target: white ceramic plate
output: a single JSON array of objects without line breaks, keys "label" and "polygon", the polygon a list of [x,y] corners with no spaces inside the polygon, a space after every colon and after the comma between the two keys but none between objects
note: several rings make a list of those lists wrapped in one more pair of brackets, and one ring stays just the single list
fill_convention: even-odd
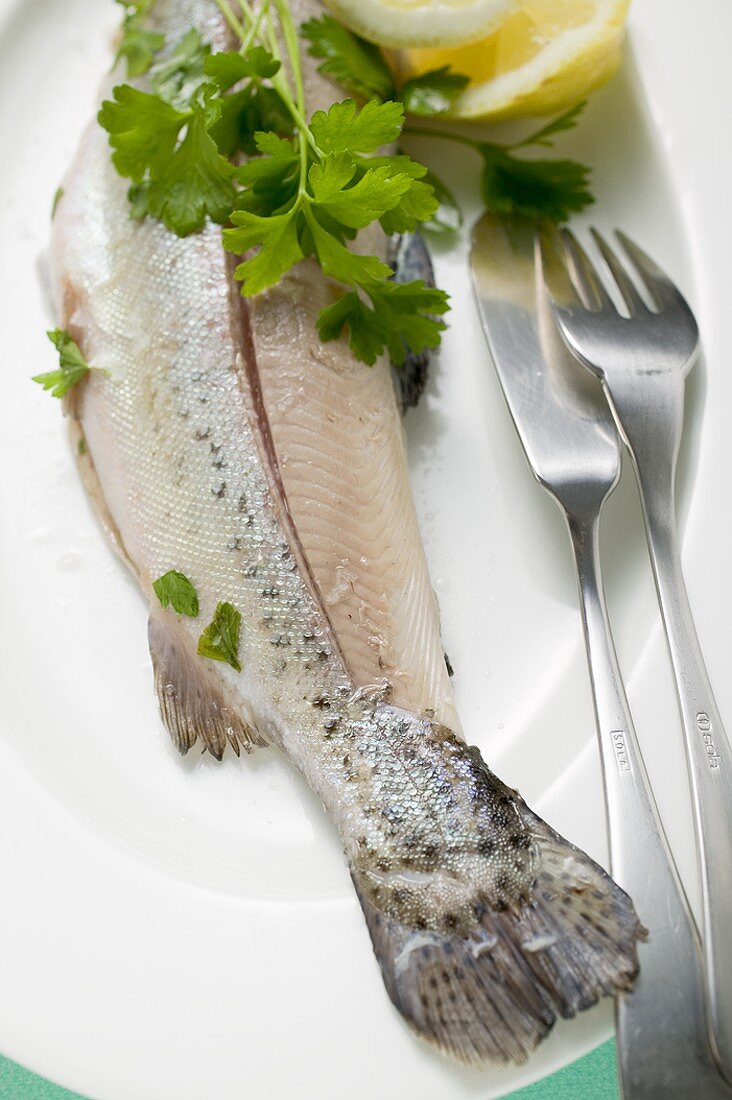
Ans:
[{"label": "white ceramic plate", "polygon": [[[43,331],[50,323],[36,267],[47,237],[52,196],[95,101],[118,11],[98,0],[0,0],[0,300],[2,304],[0,609],[0,1048],[4,1054],[83,1094],[108,1100],[230,1100],[244,1096],[330,1100],[488,1100],[530,1082],[582,1054],[611,1032],[609,1004],[559,1027],[526,1067],[500,1072],[469,1073],[441,1060],[412,1037],[388,1002],[334,834],[313,797],[273,751],[243,761],[179,760],[160,724],[152,694],[143,602],[103,541],[73,470],[58,405],[28,380],[53,362]],[[407,422],[415,490],[467,735],[550,822],[600,860],[606,859],[603,811],[589,694],[570,559],[560,516],[528,475],[486,354],[470,295],[464,246],[437,256],[437,278],[453,295],[452,325],[427,400]],[[726,348],[730,288],[725,250],[732,239],[727,112],[732,11],[725,0],[706,0],[703,20],[678,0],[636,0],[624,72],[595,97],[578,134],[565,145],[594,165],[600,225],[622,224],[673,273],[699,311],[706,359],[692,380],[680,492],[686,527],[685,556],[691,595],[722,710],[732,723],[732,686],[728,672],[732,542],[728,485],[732,368]],[[682,872],[696,900],[696,875],[680,733],[641,541],[634,489],[627,476],[611,505],[605,533],[610,602],[643,745]],[[472,207],[477,165],[433,147],[420,147]]]}]

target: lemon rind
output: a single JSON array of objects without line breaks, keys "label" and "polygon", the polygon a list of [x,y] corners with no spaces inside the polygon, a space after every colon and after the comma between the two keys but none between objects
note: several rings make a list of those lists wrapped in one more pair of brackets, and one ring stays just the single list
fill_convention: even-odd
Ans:
[{"label": "lemon rind", "polygon": [[500,27],[504,19],[521,8],[523,0],[426,0],[402,11],[381,0],[325,0],[326,6],[349,28],[366,39],[381,46],[396,48],[416,47],[421,48],[461,46],[472,43],[488,36]]}]

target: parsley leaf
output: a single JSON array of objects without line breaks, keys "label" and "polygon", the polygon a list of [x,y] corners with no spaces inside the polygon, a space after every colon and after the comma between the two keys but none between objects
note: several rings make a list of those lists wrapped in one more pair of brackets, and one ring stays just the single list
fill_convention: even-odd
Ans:
[{"label": "parsley leaf", "polygon": [[[309,189],[307,200],[297,199],[299,158],[292,142],[272,134],[256,135],[257,146],[263,156],[251,160],[236,172],[238,180],[249,186],[231,220],[235,228],[224,230],[224,243],[227,250],[239,253],[260,245],[259,255],[245,260],[236,270],[245,294],[253,294],[272,285],[308,251],[314,251],[327,274],[349,284],[389,277],[389,268],[378,259],[353,253],[342,244],[342,238],[388,214],[411,226],[422,212],[432,213],[436,206],[431,189],[414,178],[426,171],[406,157],[355,159],[345,150],[324,155],[319,163],[311,165],[307,178]],[[358,116],[348,103],[348,117],[358,120]],[[362,129],[356,142],[363,145],[367,140]],[[327,127],[326,117],[323,112],[322,135]]]},{"label": "parsley leaf", "polygon": [[204,67],[205,74],[211,78],[223,92],[229,89],[235,84],[247,77],[270,78],[279,71],[281,64],[268,50],[261,46],[256,46],[243,55],[235,51],[219,52],[206,57]]},{"label": "parsley leaf", "polygon": [[163,47],[165,40],[164,35],[145,28],[143,21],[152,6],[153,0],[117,0],[125,10],[122,33],[114,63],[115,67],[121,60],[126,60],[128,76],[133,77],[145,74],[149,69],[157,52]]},{"label": "parsley leaf", "polygon": [[356,355],[368,365],[373,365],[380,354],[382,354],[386,343],[386,337],[380,325],[376,325],[375,311],[361,299],[355,290],[345,294],[332,305],[322,310],[318,318],[318,332],[321,339],[325,342],[337,339],[346,328],[349,334],[349,345]]},{"label": "parsley leaf", "polygon": [[53,197],[52,203],[51,216],[52,220],[55,216],[58,205],[62,198],[65,192],[63,186],[59,186],[56,190]]},{"label": "parsley leaf", "polygon": [[306,206],[304,212],[308,227],[312,235],[316,255],[325,274],[341,282],[359,285],[391,278],[391,268],[376,257],[363,255],[353,252],[334,237],[320,222],[312,209]]},{"label": "parsley leaf", "polygon": [[259,131],[273,131],[289,134],[293,132],[292,118],[280,95],[274,88],[264,85],[261,81],[275,76],[282,65],[263,46],[255,46],[244,55],[233,51],[212,54],[205,61],[205,73],[223,93],[242,81],[248,81],[243,87],[221,98],[221,116],[210,131],[222,155],[232,157],[238,150],[253,154],[256,150],[254,135]]},{"label": "parsley leaf", "polygon": [[388,334],[387,344],[392,361],[398,366],[404,362],[408,350],[420,350],[439,346],[440,334],[446,327],[444,323],[436,319],[434,315],[444,314],[449,308],[448,296],[444,291],[427,286],[423,280],[415,280],[407,283],[386,282],[370,291],[373,303],[381,324]]},{"label": "parsley leaf", "polygon": [[175,46],[168,57],[155,63],[150,71],[150,84],[153,91],[164,100],[176,106],[184,105],[194,90],[203,82],[205,71],[205,64],[211,52],[210,46],[204,43],[198,31],[193,27]]},{"label": "parsley leaf", "polygon": [[432,187],[437,204],[437,208],[432,215],[423,221],[420,229],[436,235],[445,235],[454,233],[461,228],[463,221],[461,210],[453,193],[440,178],[428,171],[423,181]]},{"label": "parsley leaf", "polygon": [[53,396],[59,398],[64,397],[70,389],[85,377],[91,369],[77,344],[68,333],[60,329],[47,332],[48,337],[59,353],[60,369],[35,376],[31,379],[42,385],[45,390],[50,390]]},{"label": "parsley leaf", "polygon": [[350,154],[346,152],[327,156],[319,163],[312,166],[309,171],[308,178],[311,190],[316,200],[321,203],[337,198],[343,190],[353,179],[357,171],[356,163]]},{"label": "parsley leaf", "polygon": [[327,14],[319,19],[314,18],[301,25],[300,33],[309,43],[309,55],[323,59],[318,71],[331,78],[352,93],[367,99],[400,100],[408,113],[427,116],[440,114],[448,110],[454,100],[469,82],[469,77],[451,72],[448,65],[409,79],[397,90],[393,75],[380,49],[352,32]]},{"label": "parsley leaf", "polygon": [[251,82],[240,90],[221,97],[221,118],[211,127],[210,132],[222,155],[230,157],[240,151],[250,154],[256,153],[255,135],[259,132],[293,133],[294,127],[291,116],[278,92],[272,88]]},{"label": "parsley leaf", "polygon": [[[574,127],[584,106],[581,102],[521,141],[507,144],[482,142],[463,133],[433,128],[420,128],[412,133],[453,141],[473,149],[482,158],[481,193],[487,211],[502,214],[516,214],[531,218],[544,218],[557,222],[565,221],[574,212],[578,212],[594,202],[589,183],[590,170],[585,164],[565,159],[527,159],[515,155],[516,151],[531,146],[551,146],[555,136]],[[429,174],[424,181],[432,186],[442,213],[431,225],[428,216],[426,228],[443,232],[459,226],[461,219],[454,198],[444,184]]]},{"label": "parsley leaf", "polygon": [[316,143],[324,153],[350,152],[355,153],[371,153],[381,146],[395,141],[401,132],[404,114],[403,105],[392,101],[380,103],[372,99],[359,110],[354,100],[348,99],[332,105],[327,112],[318,111],[312,116],[310,127]]},{"label": "parsley leaf", "polygon": [[153,582],[153,587],[163,609],[170,604],[178,614],[196,618],[199,613],[199,604],[197,592],[189,579],[183,574],[176,570],[170,570]]},{"label": "parsley leaf", "polygon": [[589,168],[579,163],[567,160],[531,160],[519,159],[498,146],[482,144],[478,147],[483,159],[483,168],[481,180],[481,193],[487,211],[503,214],[515,214],[538,218],[545,217],[557,222],[566,221],[571,212],[579,212],[594,201],[588,186]]},{"label": "parsley leaf", "polygon": [[315,165],[310,169],[309,180],[316,205],[342,226],[355,229],[363,228],[400,204],[406,192],[410,191],[415,181],[402,172],[394,174],[390,165],[367,169],[356,183],[350,185],[356,172],[356,166],[349,154],[343,153],[324,158],[322,165]]},{"label": "parsley leaf", "polygon": [[208,130],[210,119],[209,106],[205,100],[195,106],[183,141],[151,179],[147,202],[148,211],[181,237],[202,227],[207,216],[219,223],[226,222],[234,206],[236,194],[232,180],[235,170],[229,160],[222,156]]},{"label": "parsley leaf", "polygon": [[[274,134],[257,133],[254,139],[258,151],[264,155],[252,158],[237,170],[237,178],[248,189],[238,195],[237,206],[263,216],[275,214],[288,207],[295,200],[298,190],[300,163],[297,151],[293,143]],[[233,247],[232,251],[244,251]],[[227,232],[224,236],[226,242]]]},{"label": "parsley leaf", "polygon": [[228,602],[220,602],[217,606],[212,620],[200,636],[198,644],[198,654],[211,659],[227,663],[238,672],[242,671],[238,658],[238,652],[241,616],[240,612]]},{"label": "parsley leaf", "polygon": [[375,97],[384,100],[392,99],[396,96],[391,73],[378,47],[358,37],[329,15],[324,15],[321,19],[314,18],[301,25],[300,33],[310,44],[308,53],[314,57],[324,59],[318,70],[352,92],[365,98]]},{"label": "parsley leaf", "polygon": [[416,179],[412,178],[399,203],[380,218],[381,226],[388,235],[415,231],[420,224],[434,215],[438,208],[438,202],[433,189],[429,181],[425,179]]},{"label": "parsley leaf", "polygon": [[383,156],[355,157],[356,162],[363,167],[376,167],[386,165],[391,166],[394,172],[404,173],[414,179],[425,178],[428,174],[428,168],[416,161],[400,150],[395,156]]},{"label": "parsley leaf", "polygon": [[349,345],[357,356],[371,366],[387,348],[396,366],[404,363],[408,350],[436,347],[440,341],[440,333],[446,326],[433,315],[445,313],[449,307],[445,292],[428,287],[423,280],[416,280],[409,283],[375,282],[364,289],[371,299],[370,306],[354,291],[347,293],[334,304],[321,311],[318,320],[318,331],[322,340],[329,341],[337,338],[347,328],[349,336]]},{"label": "parsley leaf", "polygon": [[[183,113],[160,97],[123,85],[113,89],[114,101],[105,101],[99,113],[99,123],[108,131],[114,152],[112,159],[119,173],[141,186],[134,188],[130,195],[135,218],[151,213],[181,237],[201,228],[207,215],[216,222],[225,222],[235,204],[234,167],[219,151],[208,130],[220,116],[221,104],[213,96],[213,86],[202,86],[194,95],[188,111]],[[185,124],[186,130],[182,141],[178,144],[179,135]]]},{"label": "parsley leaf", "polygon": [[141,91],[129,85],[121,85],[113,88],[113,100],[104,100],[98,115],[99,124],[110,134],[110,144],[113,149],[112,160],[119,174],[141,184],[148,172],[164,167],[174,150],[180,130],[190,115],[180,111],[157,96]]},{"label": "parsley leaf", "polygon": [[587,104],[587,100],[583,100],[549,123],[520,142],[512,146],[513,149],[533,145],[549,147],[553,146],[553,141],[547,140],[560,133],[568,131],[576,127],[580,117]]},{"label": "parsley leaf", "polygon": [[128,200],[130,204],[129,211],[131,219],[136,220],[142,220],[149,214],[149,183],[135,183],[130,188],[128,192]]},{"label": "parsley leaf", "polygon": [[303,258],[304,253],[299,243],[297,218],[289,213],[278,216],[264,217],[240,210],[232,215],[232,221],[237,228],[224,231],[224,243],[227,250],[241,253],[256,245],[261,246],[259,252],[239,265],[235,273],[236,278],[242,281],[242,293],[248,296],[254,295],[276,284],[293,265]]},{"label": "parsley leaf", "polygon": [[449,66],[444,66],[408,80],[399,90],[399,97],[403,103],[406,112],[422,116],[434,116],[446,112],[460,93],[470,81],[469,77],[451,71]]},{"label": "parsley leaf", "polygon": [[556,222],[565,221],[572,212],[578,212],[595,201],[589,189],[589,168],[576,161],[547,159],[527,160],[512,155],[515,150],[531,146],[551,147],[555,136],[575,127],[586,104],[584,100],[521,141],[510,145],[500,145],[476,142],[475,147],[483,159],[481,193],[487,210],[502,214],[516,214],[536,218],[547,218]]}]

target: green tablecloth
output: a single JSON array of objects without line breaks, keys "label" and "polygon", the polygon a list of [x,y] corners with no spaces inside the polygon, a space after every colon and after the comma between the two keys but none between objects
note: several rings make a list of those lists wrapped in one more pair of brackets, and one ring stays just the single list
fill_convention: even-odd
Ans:
[{"label": "green tablecloth", "polygon": [[[615,1064],[615,1041],[609,1041],[577,1062],[536,1084],[512,1094],[512,1100],[617,1100],[618,1092]],[[14,1063],[0,1057],[0,1100],[81,1100],[76,1095],[33,1074]]]}]

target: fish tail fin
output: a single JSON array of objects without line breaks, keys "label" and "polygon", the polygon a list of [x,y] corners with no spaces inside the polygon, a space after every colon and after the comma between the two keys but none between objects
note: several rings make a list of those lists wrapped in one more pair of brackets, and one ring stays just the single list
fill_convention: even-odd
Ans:
[{"label": "fish tail fin", "polygon": [[502,911],[478,906],[475,925],[466,936],[410,928],[376,908],[359,886],[357,872],[354,880],[389,997],[415,1032],[461,1062],[472,1065],[522,1063],[552,1027],[558,1015],[567,1018],[596,1003],[600,997],[631,988],[638,971],[637,941],[647,935],[637,918],[632,901],[597,864],[524,807],[525,820],[539,853],[536,878],[528,897]]}]

